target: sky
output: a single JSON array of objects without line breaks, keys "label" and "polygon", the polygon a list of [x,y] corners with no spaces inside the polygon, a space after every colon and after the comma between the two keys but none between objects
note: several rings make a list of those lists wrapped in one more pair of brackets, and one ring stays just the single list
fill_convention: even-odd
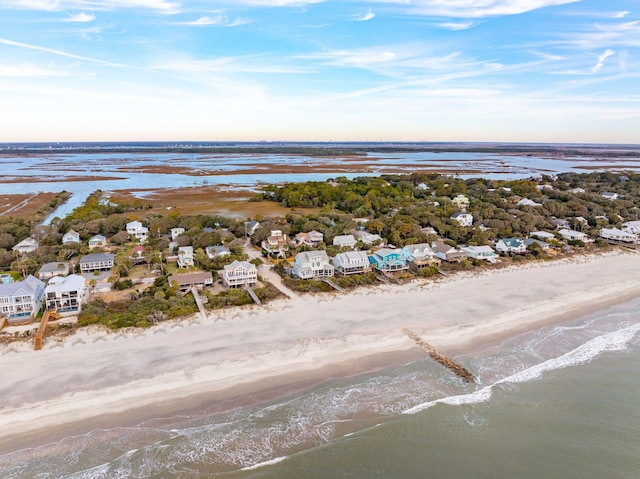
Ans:
[{"label": "sky", "polygon": [[197,0],[0,0],[0,142],[61,141],[446,141],[598,143],[640,143],[640,0]]}]

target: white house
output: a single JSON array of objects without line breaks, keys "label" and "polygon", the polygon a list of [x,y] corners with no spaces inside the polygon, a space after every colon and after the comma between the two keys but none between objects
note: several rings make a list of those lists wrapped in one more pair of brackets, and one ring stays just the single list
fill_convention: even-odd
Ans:
[{"label": "white house", "polygon": [[576,240],[585,242],[589,240],[589,238],[587,234],[573,230],[569,229],[562,229],[557,232],[564,239],[570,241],[576,241]]},{"label": "white house", "polygon": [[355,274],[359,274],[372,271],[368,255],[365,251],[349,251],[337,254],[333,260],[333,264],[337,273],[344,275]]},{"label": "white house", "polygon": [[381,236],[377,234],[364,231],[360,230],[355,232],[353,236],[355,237],[364,244],[367,245],[379,244],[383,242],[383,240]]},{"label": "white house", "polygon": [[473,259],[479,259],[488,261],[494,263],[499,255],[489,246],[484,245],[482,246],[470,246],[462,247],[460,250],[467,254],[467,256]]},{"label": "white house", "polygon": [[95,271],[99,271],[110,270],[114,265],[114,261],[115,255],[108,253],[93,253],[95,254],[84,255],[80,260],[80,269],[82,273]]},{"label": "white house", "polygon": [[603,228],[600,232],[600,237],[609,240],[619,241],[629,243],[634,243],[638,241],[638,235],[633,233],[616,228],[609,229]]},{"label": "white house", "polygon": [[503,238],[497,242],[495,247],[496,251],[503,253],[513,253],[520,254],[526,252],[526,246],[524,240],[517,238]]},{"label": "white house", "polygon": [[226,256],[231,254],[231,251],[226,246],[222,245],[216,246],[209,246],[205,248],[205,253],[209,259],[213,259],[216,257]]},{"label": "white house", "polygon": [[63,235],[62,240],[62,244],[67,244],[72,243],[79,244],[80,242],[80,237],[79,233],[72,229],[71,229]]},{"label": "white house", "polygon": [[184,233],[185,233],[185,228],[181,228],[179,227],[177,228],[173,228],[170,230],[171,238],[172,241],[176,241],[178,237]]},{"label": "white house", "polygon": [[70,270],[70,266],[69,262],[53,262],[42,265],[36,274],[38,278],[42,280],[46,280],[52,278],[56,276],[64,276],[68,275]]},{"label": "white house", "polygon": [[626,231],[627,232],[636,234],[640,234],[640,221],[629,221],[622,224],[622,230]]},{"label": "white house", "polygon": [[253,235],[260,225],[260,224],[257,220],[253,220],[249,222],[245,222],[245,227],[246,235],[251,236]]},{"label": "white house", "polygon": [[534,231],[536,232],[531,232],[529,236],[531,237],[535,237],[542,240],[551,240],[555,238],[555,235],[551,233],[543,231]]},{"label": "white house", "polygon": [[574,194],[585,193],[585,189],[580,187],[575,187],[577,188],[570,189],[569,192]]},{"label": "white house", "polygon": [[416,268],[420,268],[439,264],[440,260],[435,255],[429,244],[424,243],[404,246],[401,251],[402,256],[409,262],[411,267]]},{"label": "white house", "polygon": [[71,313],[80,312],[85,292],[85,278],[80,275],[73,274],[66,277],[55,277],[49,280],[44,292],[45,301],[47,309],[55,309],[59,313]]},{"label": "white house", "polygon": [[307,246],[315,248],[324,241],[324,237],[323,233],[314,230],[307,232],[301,232],[295,235],[295,239],[298,246]]},{"label": "white house", "polygon": [[292,275],[301,279],[320,278],[326,278],[334,276],[334,266],[330,264],[326,251],[322,250],[317,251],[307,251],[298,253],[295,258],[292,269]]},{"label": "white house", "polygon": [[554,218],[551,220],[553,224],[555,224],[557,229],[570,229],[571,225],[569,221],[565,219]]},{"label": "white house", "polygon": [[101,247],[106,246],[107,242],[106,241],[106,237],[102,235],[96,235],[89,239],[88,244],[89,248]]},{"label": "white house", "polygon": [[466,227],[468,227],[472,225],[473,221],[473,217],[471,214],[464,212],[458,212],[453,214],[450,218],[458,222],[461,226]]},{"label": "white house", "polygon": [[143,226],[141,222],[137,221],[134,221],[127,223],[126,228],[127,233],[133,238],[140,242],[146,241],[148,234],[148,228]]},{"label": "white house", "polygon": [[34,319],[40,309],[45,288],[45,283],[31,275],[24,280],[5,284],[0,283],[0,315],[6,316],[8,320],[29,318]]},{"label": "white house", "polygon": [[604,192],[603,194],[602,192],[602,197],[606,199],[611,201],[616,200],[620,198],[620,195],[614,192]]},{"label": "white house", "polygon": [[36,239],[32,238],[26,238],[20,242],[13,247],[12,250],[19,253],[24,254],[32,252],[38,249],[40,243]]},{"label": "white house", "polygon": [[460,262],[467,258],[467,254],[456,248],[447,244],[440,240],[435,240],[437,241],[432,242],[431,247],[436,257],[443,261],[450,262]]},{"label": "white house", "polygon": [[194,251],[192,246],[178,247],[178,256],[177,263],[180,268],[186,268],[194,266],[195,262],[194,261]]},{"label": "white house", "polygon": [[347,235],[338,235],[333,238],[333,245],[344,248],[355,248],[357,242],[353,234]]},{"label": "white house", "polygon": [[538,203],[528,198],[523,198],[517,202],[517,205],[520,206],[542,206],[542,204],[540,203]]},{"label": "white house", "polygon": [[250,286],[257,283],[257,270],[256,266],[246,261],[239,261],[235,260],[229,265],[224,266],[224,269],[221,276],[224,284],[228,287],[236,287],[245,285]]},{"label": "white house", "polygon": [[525,241],[525,245],[528,249],[534,245],[540,246],[539,247],[543,250],[548,250],[550,246],[549,244],[544,241],[534,238],[527,238]]}]

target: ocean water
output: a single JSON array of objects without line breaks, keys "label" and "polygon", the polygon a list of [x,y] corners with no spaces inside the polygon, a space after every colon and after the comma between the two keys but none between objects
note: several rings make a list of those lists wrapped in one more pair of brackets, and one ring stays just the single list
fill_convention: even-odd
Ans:
[{"label": "ocean water", "polygon": [[0,456],[0,477],[5,478],[327,478],[564,478],[640,478],[640,299],[553,326],[549,326],[482,347],[455,358],[478,376],[479,384],[466,384],[427,358],[368,374],[331,381],[291,393],[268,403],[232,407],[228,404],[211,404],[186,415],[153,419],[134,427],[96,430],[53,443]]}]

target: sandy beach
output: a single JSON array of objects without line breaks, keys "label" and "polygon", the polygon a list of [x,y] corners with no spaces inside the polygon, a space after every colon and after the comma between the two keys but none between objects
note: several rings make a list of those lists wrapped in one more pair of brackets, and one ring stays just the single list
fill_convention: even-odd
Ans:
[{"label": "sandy beach", "polygon": [[599,256],[583,256],[552,262],[529,263],[522,266],[493,270],[480,274],[459,274],[436,281],[415,282],[402,286],[384,286],[362,289],[343,295],[319,295],[295,297],[266,305],[212,312],[205,321],[196,316],[179,321],[166,322],[149,329],[113,332],[89,327],[65,338],[48,338],[42,351],[33,351],[31,342],[3,344],[0,354],[2,377],[0,385],[0,451],[10,451],[73,432],[82,433],[97,427],[124,425],[224,399],[261,398],[328,378],[391,365],[424,353],[402,331],[410,328],[439,349],[453,355],[510,336],[636,298],[640,292],[640,254],[616,252]]}]

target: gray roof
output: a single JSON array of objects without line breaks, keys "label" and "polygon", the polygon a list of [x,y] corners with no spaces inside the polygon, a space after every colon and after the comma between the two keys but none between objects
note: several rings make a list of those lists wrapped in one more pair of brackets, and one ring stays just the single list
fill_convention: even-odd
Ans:
[{"label": "gray roof", "polygon": [[11,296],[22,290],[29,294],[34,294],[40,286],[44,286],[44,282],[33,276],[29,275],[25,280],[11,283],[3,284],[0,283],[0,296]]},{"label": "gray roof", "polygon": [[68,270],[69,268],[69,262],[52,262],[42,265],[38,272],[41,273],[50,273]]},{"label": "gray roof", "polygon": [[108,253],[94,253],[83,256],[80,260],[80,263],[91,263],[95,262],[114,261],[115,255]]}]

